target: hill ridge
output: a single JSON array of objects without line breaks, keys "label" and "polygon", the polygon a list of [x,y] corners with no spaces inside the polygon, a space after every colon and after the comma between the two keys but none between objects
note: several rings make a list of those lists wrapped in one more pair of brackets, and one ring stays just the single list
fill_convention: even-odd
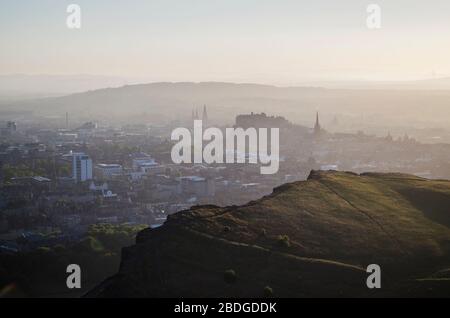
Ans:
[{"label": "hill ridge", "polygon": [[[401,174],[360,174],[332,171],[312,171],[307,180],[286,184],[274,189],[273,193],[262,198],[241,206],[220,207],[216,206],[197,206],[170,216],[163,227],[141,231],[134,246],[124,249],[119,273],[106,283],[101,285],[87,296],[177,296],[194,297],[223,296],[258,297],[265,286],[277,286],[277,295],[284,297],[322,296],[407,295],[424,292],[417,286],[425,284],[440,285],[434,291],[449,291],[445,284],[439,284],[432,276],[450,267],[450,210],[450,185],[449,181],[429,180]],[[384,283],[385,289],[376,293],[368,291],[365,285],[365,267],[373,262],[383,268],[383,276],[390,279]],[[220,275],[228,269],[233,269],[239,277],[236,284],[228,285]],[[431,210],[433,204],[444,208]],[[185,286],[197,286],[191,290]]]}]

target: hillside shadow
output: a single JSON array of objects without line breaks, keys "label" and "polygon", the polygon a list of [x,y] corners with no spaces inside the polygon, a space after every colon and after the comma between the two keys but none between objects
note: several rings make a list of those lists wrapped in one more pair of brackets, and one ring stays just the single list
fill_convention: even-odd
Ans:
[{"label": "hillside shadow", "polygon": [[424,214],[424,216],[433,221],[450,228],[450,194],[436,191],[432,189],[416,188],[410,188],[403,190],[399,191],[410,203]]}]

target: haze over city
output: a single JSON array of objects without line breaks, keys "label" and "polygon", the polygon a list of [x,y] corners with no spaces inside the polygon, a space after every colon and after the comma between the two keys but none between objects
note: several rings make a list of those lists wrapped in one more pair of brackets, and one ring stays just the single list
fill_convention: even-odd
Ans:
[{"label": "haze over city", "polygon": [[450,1],[364,0],[95,0],[30,0],[24,1],[0,0],[0,297],[159,298],[146,309],[161,306],[160,298],[174,298],[168,307],[174,312],[208,312],[208,306],[184,304],[185,299],[230,298],[239,306],[242,298],[253,299],[259,312],[263,303],[256,299],[330,297],[450,297],[450,40]]}]

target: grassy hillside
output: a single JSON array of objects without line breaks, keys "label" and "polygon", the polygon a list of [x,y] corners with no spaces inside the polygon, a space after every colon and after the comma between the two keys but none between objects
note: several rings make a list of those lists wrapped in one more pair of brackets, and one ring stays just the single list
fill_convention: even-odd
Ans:
[{"label": "grassy hillside", "polygon": [[[254,297],[263,296],[269,286],[275,296],[287,297],[318,296],[450,296],[450,229],[450,182],[429,180],[402,174],[357,174],[338,172],[312,172],[308,181],[283,185],[268,196],[240,207],[227,207],[201,206],[172,216],[164,226],[155,230],[145,230],[138,235],[137,244],[124,250],[120,272],[93,291],[89,296],[237,296]],[[370,291],[366,286],[366,266],[372,263],[380,264],[382,271],[382,289]]]}]

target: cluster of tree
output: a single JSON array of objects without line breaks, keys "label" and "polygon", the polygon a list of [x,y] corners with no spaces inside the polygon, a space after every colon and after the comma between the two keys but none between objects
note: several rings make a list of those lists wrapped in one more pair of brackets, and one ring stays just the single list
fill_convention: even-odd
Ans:
[{"label": "cluster of tree", "polygon": [[146,227],[145,225],[133,226],[120,225],[104,224],[94,224],[89,227],[88,233],[88,237],[92,238],[97,241],[107,250],[114,252],[120,252],[120,249],[124,246],[128,246],[134,244],[136,233],[142,230]]},{"label": "cluster of tree", "polygon": [[65,163],[57,162],[53,159],[49,158],[47,159],[34,159],[23,161],[17,164],[10,164],[10,163],[2,165],[2,175],[6,181],[12,178],[17,177],[44,176],[54,178],[57,176],[66,176],[70,175],[71,168],[69,163]]},{"label": "cluster of tree", "polygon": [[[145,228],[145,225],[136,226],[100,224],[91,226],[84,237],[78,241],[71,244],[48,247],[43,246],[29,252],[23,252],[16,254],[0,254],[0,290],[6,286],[14,285],[25,296],[35,297],[64,296],[80,296],[98,283],[117,272],[120,261],[120,248],[134,244],[136,233]],[[82,290],[69,290],[66,285],[67,274],[66,269],[69,264],[76,264],[81,267],[82,275]]]},{"label": "cluster of tree", "polygon": [[91,147],[88,152],[92,158],[94,162],[100,162],[104,160],[120,162],[124,162],[129,159],[129,155],[140,151],[140,148],[136,146],[132,146],[116,143],[112,144],[106,144],[96,145],[96,147]]}]

